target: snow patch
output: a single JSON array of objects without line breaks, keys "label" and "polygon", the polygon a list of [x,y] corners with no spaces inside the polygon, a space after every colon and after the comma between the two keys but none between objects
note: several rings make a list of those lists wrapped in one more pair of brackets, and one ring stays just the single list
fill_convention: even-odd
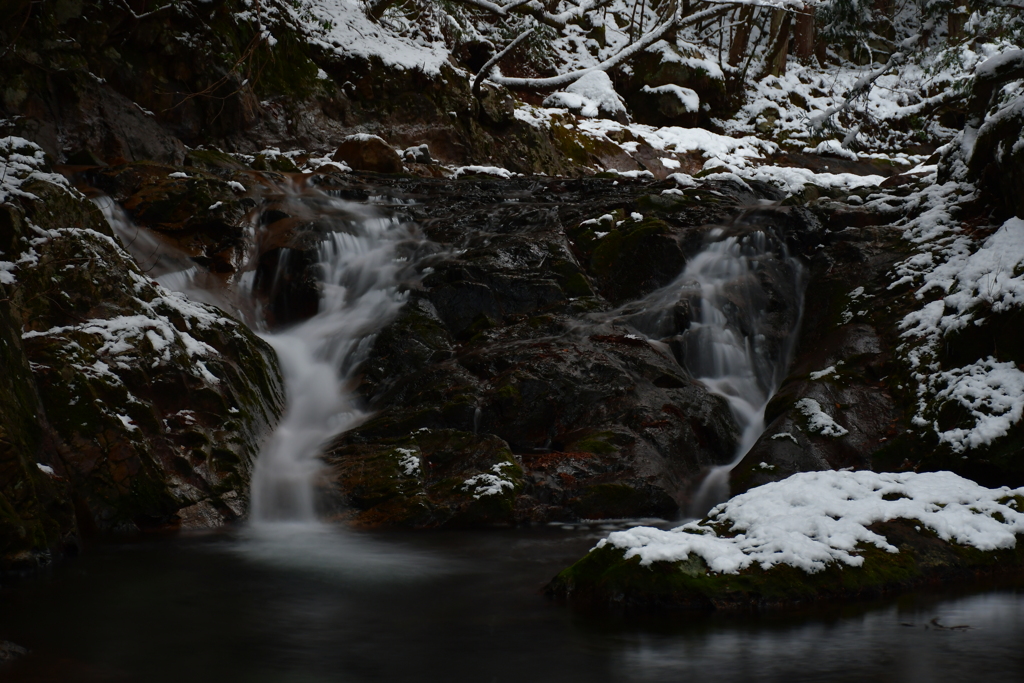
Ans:
[{"label": "snow patch", "polygon": [[[865,563],[858,546],[871,545],[894,554],[900,551],[868,526],[895,519],[915,519],[944,540],[986,551],[1016,547],[1016,534],[1024,533],[1024,514],[1006,501],[1009,496],[1024,495],[1024,488],[989,489],[949,472],[915,473],[891,473],[826,471],[798,473],[784,480],[759,486],[712,509],[707,522],[693,522],[668,531],[644,526],[612,533],[597,544],[598,548],[608,545],[625,550],[625,558],[639,557],[643,566],[657,561],[674,562],[688,559],[692,554],[705,560],[711,572],[733,574],[757,564],[764,570],[783,563],[813,574],[838,561],[857,568]],[[718,536],[725,531],[732,537]]]},{"label": "snow patch", "polygon": [[476,475],[468,479],[463,483],[462,490],[472,493],[474,499],[479,499],[484,496],[499,495],[506,489],[512,490],[515,486],[513,482],[503,476],[502,469],[512,465],[508,462],[503,462],[495,465],[491,468],[492,473],[484,473]]},{"label": "snow patch", "polygon": [[651,87],[645,84],[641,90],[646,93],[657,94],[668,94],[676,96],[687,112],[692,113],[698,112],[700,107],[700,100],[699,96],[694,90],[676,85],[672,84],[667,84],[656,87]]},{"label": "snow patch", "polygon": [[823,411],[821,406],[816,400],[809,398],[803,398],[796,402],[795,406],[808,420],[808,428],[810,432],[823,434],[823,436],[839,437],[849,434],[847,430],[836,422],[832,417]]}]

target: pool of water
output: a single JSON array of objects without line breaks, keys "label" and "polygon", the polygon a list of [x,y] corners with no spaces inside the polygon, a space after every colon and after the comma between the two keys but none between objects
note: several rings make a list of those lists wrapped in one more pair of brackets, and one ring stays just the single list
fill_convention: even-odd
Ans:
[{"label": "pool of water", "polygon": [[0,671],[1,681],[135,681],[296,683],[395,681],[652,681],[1024,681],[1024,586],[1006,586],[981,592],[916,594],[878,604],[823,608],[796,615],[696,615],[642,619],[582,614],[544,599],[539,589],[560,569],[575,560],[609,530],[598,527],[370,534],[306,525],[279,525],[129,543],[92,544],[82,557],[59,565],[50,574],[0,587],[0,637],[31,649],[32,654]]}]

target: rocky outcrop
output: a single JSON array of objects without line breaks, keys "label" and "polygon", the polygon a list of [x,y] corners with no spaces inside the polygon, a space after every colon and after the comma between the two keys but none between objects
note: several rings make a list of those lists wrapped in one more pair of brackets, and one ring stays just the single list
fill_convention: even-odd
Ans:
[{"label": "rocky outcrop", "polygon": [[[577,181],[526,179],[502,182],[469,178],[453,182],[402,181],[374,188],[411,201],[400,214],[418,222],[440,251],[420,262],[428,267],[421,282],[410,283],[409,301],[396,321],[379,333],[364,367],[360,391],[376,414],[367,422],[342,436],[327,454],[334,489],[360,523],[426,526],[459,522],[467,491],[451,484],[452,476],[465,481],[489,472],[473,458],[455,459],[466,443],[494,444],[490,452],[514,454],[515,468],[501,494],[514,500],[491,523],[675,515],[688,501],[695,482],[709,467],[730,461],[739,435],[727,403],[690,377],[669,342],[690,324],[684,309],[666,323],[665,343],[648,343],[626,322],[635,311],[615,309],[672,282],[713,225],[732,222],[756,195],[735,183],[717,182],[693,191],[714,198],[703,202],[666,184],[603,180]],[[423,464],[420,477],[393,476],[403,452],[415,453]],[[337,193],[351,194],[358,179],[335,176],[324,184]],[[799,229],[800,221],[785,210],[773,221],[783,230]],[[779,326],[796,319],[795,309],[777,320]],[[439,460],[445,462],[442,480],[431,470]],[[483,464],[490,468],[501,460],[495,454]],[[371,479],[374,495],[361,493]]]},{"label": "rocky outcrop", "polygon": [[926,586],[996,577],[1012,577],[1024,574],[1024,535],[1018,535],[1014,549],[984,551],[939,539],[934,533],[922,532],[914,520],[897,519],[871,526],[872,531],[900,550],[894,554],[872,546],[856,549],[864,560],[862,566],[852,567],[835,563],[814,574],[781,563],[766,571],[756,566],[734,574],[709,572],[706,564],[699,558],[641,566],[639,557],[625,558],[623,551],[610,545],[594,550],[557,576],[544,590],[550,596],[578,607],[620,610],[630,612],[754,611],[790,608],[811,603],[876,599]]},{"label": "rocky outcrop", "polygon": [[209,527],[245,514],[249,473],[263,437],[276,422],[283,400],[275,357],[268,347],[242,325],[216,309],[167,291],[148,278],[116,241],[100,211],[58,176],[48,173],[40,149],[22,140],[19,148],[7,150],[2,231],[5,293],[3,327],[12,375],[5,375],[5,466],[12,472],[10,496],[18,496],[2,535],[5,561],[17,562],[22,545],[37,554],[66,543],[77,529],[83,532],[147,529],[157,527]]},{"label": "rocky outcrop", "polygon": [[402,161],[397,152],[378,136],[362,134],[350,136],[344,138],[333,156],[333,160],[343,162],[353,169],[358,170],[382,173],[400,173],[403,169]]},{"label": "rocky outcrop", "polygon": [[577,563],[560,573],[547,588],[549,594],[581,605],[628,609],[689,610],[754,610],[827,600],[867,599],[939,582],[997,576],[1014,577],[1024,573],[1024,488],[989,489],[951,473],[888,473],[831,471],[802,474],[752,490],[714,508],[706,519],[667,531],[646,526],[612,533]]}]

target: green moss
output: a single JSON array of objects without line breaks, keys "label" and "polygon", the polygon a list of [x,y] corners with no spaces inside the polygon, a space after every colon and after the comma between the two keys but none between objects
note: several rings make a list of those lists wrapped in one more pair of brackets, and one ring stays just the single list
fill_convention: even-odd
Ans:
[{"label": "green moss", "polygon": [[654,236],[668,234],[669,229],[666,223],[656,218],[647,218],[639,223],[627,223],[611,231],[603,238],[599,240],[591,256],[591,271],[600,277],[609,277],[615,267],[633,261],[642,249],[645,241]]},{"label": "green moss", "polygon": [[618,447],[608,442],[616,436],[611,432],[597,432],[570,444],[569,450],[604,455],[612,454],[618,451]]},{"label": "green moss", "polygon": [[522,398],[519,388],[514,384],[509,383],[501,386],[496,390],[495,395],[499,398],[513,401],[521,404]]},{"label": "green moss", "polygon": [[568,278],[564,284],[564,290],[569,296],[576,297],[593,296],[593,292],[585,276],[581,273],[576,273]]}]

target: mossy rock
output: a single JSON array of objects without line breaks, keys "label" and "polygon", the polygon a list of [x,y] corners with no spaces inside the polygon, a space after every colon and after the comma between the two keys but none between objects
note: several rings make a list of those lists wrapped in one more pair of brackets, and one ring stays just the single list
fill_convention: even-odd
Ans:
[{"label": "mossy rock", "polygon": [[358,434],[345,435],[325,456],[330,469],[328,495],[340,502],[336,514],[359,525],[368,527],[391,526],[422,528],[445,526],[484,526],[513,524],[514,520],[514,501],[522,486],[523,471],[503,440],[491,435],[480,435],[454,430],[418,429],[403,437],[374,439],[368,442],[358,442]]},{"label": "mossy rock", "polygon": [[987,551],[943,541],[913,520],[898,519],[868,527],[900,550],[891,554],[872,545],[857,547],[865,562],[858,568],[837,562],[814,574],[781,563],[765,570],[756,564],[735,574],[713,574],[697,555],[678,562],[657,561],[643,567],[638,556],[626,560],[624,551],[609,544],[598,547],[558,575],[545,589],[548,594],[581,606],[638,610],[677,611],[743,610],[790,607],[820,601],[873,599],[927,585],[967,581],[994,575],[1024,575],[1024,535],[1018,535],[1015,549]]},{"label": "mossy rock", "polygon": [[657,487],[645,484],[631,485],[627,484],[609,483],[590,486],[580,496],[569,501],[569,508],[581,519],[620,519],[634,517],[658,517],[667,518],[675,516],[679,511],[678,504],[663,490]]},{"label": "mossy rock", "polygon": [[635,299],[666,284],[678,275],[685,263],[685,257],[669,226],[659,218],[645,218],[639,221],[629,218],[617,226],[610,227],[605,235],[599,239],[584,232],[579,234],[580,247],[589,252],[588,272],[597,282],[602,293],[614,303]]},{"label": "mossy rock", "polygon": [[[274,352],[245,327],[216,309],[163,290],[142,273],[113,237],[95,206],[76,192],[37,180],[32,197],[18,200],[25,222],[40,221],[51,229],[31,243],[32,258],[19,266],[9,299],[42,408],[37,419],[53,440],[52,468],[73,494],[79,524],[91,531],[131,530],[179,525],[178,511],[201,504],[209,506],[219,521],[234,519],[245,512],[252,461],[283,408],[283,390]],[[28,248],[22,237],[18,247]]]}]

